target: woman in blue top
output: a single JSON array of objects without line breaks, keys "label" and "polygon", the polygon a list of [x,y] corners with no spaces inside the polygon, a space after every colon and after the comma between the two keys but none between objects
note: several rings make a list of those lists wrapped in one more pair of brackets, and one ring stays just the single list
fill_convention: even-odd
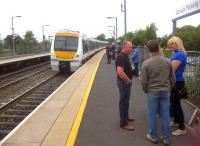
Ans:
[{"label": "woman in blue top", "polygon": [[176,82],[174,87],[173,87],[171,91],[170,102],[171,102],[170,107],[170,114],[172,118],[173,116],[173,122],[170,123],[171,127],[172,126],[178,125],[178,129],[173,132],[172,131],[172,135],[178,136],[186,133],[184,121],[184,114],[181,105],[181,98],[184,98],[179,96],[178,95],[178,91],[184,87],[185,85],[185,79],[183,74],[186,66],[187,60],[186,52],[182,41],[179,37],[172,36],[168,41],[168,47],[174,52],[171,58],[171,64],[176,76]]}]

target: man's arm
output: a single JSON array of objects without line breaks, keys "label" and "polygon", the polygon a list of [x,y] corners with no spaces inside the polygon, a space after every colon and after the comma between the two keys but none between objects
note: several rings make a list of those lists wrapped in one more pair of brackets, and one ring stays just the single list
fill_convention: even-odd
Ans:
[{"label": "man's arm", "polygon": [[128,77],[124,71],[124,68],[120,66],[118,66],[117,69],[117,75],[124,81],[128,84],[131,85],[132,84],[132,80]]}]

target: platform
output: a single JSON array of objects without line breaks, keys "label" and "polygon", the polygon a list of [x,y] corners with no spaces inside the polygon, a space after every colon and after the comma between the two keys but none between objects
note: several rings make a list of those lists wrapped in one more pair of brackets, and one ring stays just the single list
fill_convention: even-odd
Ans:
[{"label": "platform", "polygon": [[[93,57],[65,82],[43,103],[15,129],[4,139],[0,143],[3,146],[79,146],[160,146],[163,144],[158,144],[156,145],[151,143],[145,139],[145,135],[148,131],[147,110],[146,96],[141,89],[140,80],[137,78],[133,78],[132,92],[130,102],[130,115],[134,117],[135,121],[130,123],[135,127],[135,131],[125,131],[119,127],[119,120],[118,107],[119,95],[116,83],[116,74],[113,60],[111,64],[107,64],[105,52],[104,50]],[[179,137],[172,137],[171,146],[178,146],[187,138],[187,134]],[[159,117],[157,121],[161,121]],[[159,124],[159,129],[161,129]]]},{"label": "platform", "polygon": [[42,53],[42,54],[28,55],[20,57],[13,58],[9,59],[4,59],[0,60],[0,65],[6,64],[10,64],[16,62],[24,61],[33,59],[38,58],[49,56],[51,55],[48,53]]}]

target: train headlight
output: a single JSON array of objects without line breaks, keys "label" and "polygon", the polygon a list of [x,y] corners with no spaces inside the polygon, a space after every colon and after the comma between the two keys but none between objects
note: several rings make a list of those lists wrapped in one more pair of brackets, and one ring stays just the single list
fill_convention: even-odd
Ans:
[{"label": "train headlight", "polygon": [[77,54],[74,58],[75,60],[79,60],[79,55]]}]

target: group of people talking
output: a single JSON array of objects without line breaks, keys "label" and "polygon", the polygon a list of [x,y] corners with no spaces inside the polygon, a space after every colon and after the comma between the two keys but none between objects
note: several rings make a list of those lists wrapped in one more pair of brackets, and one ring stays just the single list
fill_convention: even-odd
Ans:
[{"label": "group of people talking", "polygon": [[[147,99],[148,119],[149,127],[148,131],[146,135],[147,140],[153,143],[158,143],[161,141],[166,146],[170,145],[170,126],[177,126],[176,130],[172,132],[172,135],[177,136],[187,133],[186,132],[184,121],[184,116],[183,111],[181,105],[181,99],[185,97],[180,97],[179,91],[183,89],[185,85],[185,79],[183,74],[186,66],[187,60],[187,55],[182,41],[178,36],[174,36],[169,39],[167,43],[168,47],[173,53],[171,59],[165,58],[157,40],[149,40],[146,46],[149,54],[149,58],[142,63],[141,70],[139,77],[141,81],[141,85],[143,90],[147,95]],[[129,103],[131,91],[133,72],[129,58],[129,54],[131,54],[134,48],[134,44],[129,41],[125,41],[122,45],[121,51],[115,60],[115,64],[117,76],[117,84],[119,91],[119,107],[120,127],[125,130],[133,131],[136,129],[130,125],[130,121],[134,121],[135,119],[129,115]],[[158,137],[157,128],[157,120],[158,114],[161,118],[162,128],[162,135]]]}]

